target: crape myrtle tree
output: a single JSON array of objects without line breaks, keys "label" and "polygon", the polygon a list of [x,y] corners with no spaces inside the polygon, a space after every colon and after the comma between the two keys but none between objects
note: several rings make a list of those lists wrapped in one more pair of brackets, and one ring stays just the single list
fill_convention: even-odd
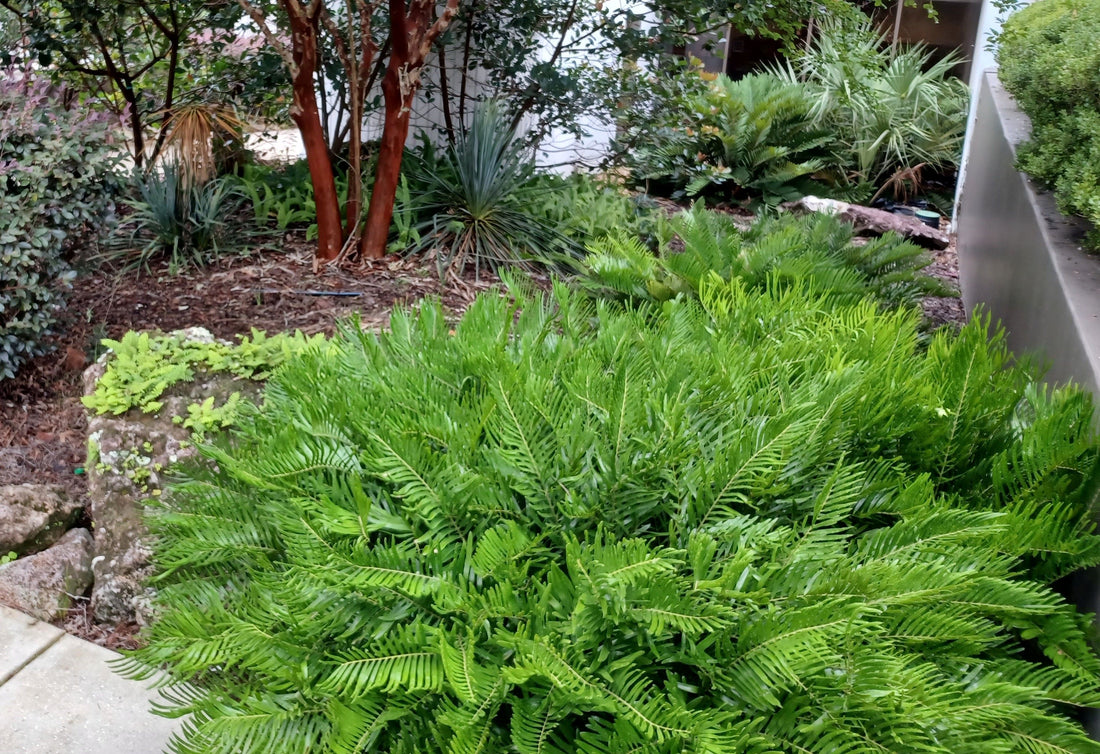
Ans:
[{"label": "crape myrtle tree", "polygon": [[437,18],[434,0],[414,0],[406,6],[404,0],[389,0],[390,55],[382,85],[385,105],[385,116],[376,175],[368,212],[361,251],[365,258],[379,258],[384,255],[397,192],[404,147],[409,132],[412,103],[421,84],[421,77],[433,44],[452,21],[459,7],[459,0],[448,0]]},{"label": "crape myrtle tree", "polygon": [[[351,163],[346,227],[342,222],[330,147],[326,139],[318,103],[318,91],[324,88],[323,76],[319,76],[322,33],[328,32],[349,81],[364,80],[378,50],[371,33],[376,3],[365,0],[349,0],[341,19],[344,29],[340,28],[335,12],[322,0],[281,0],[265,3],[254,0],[237,0],[238,5],[248,14],[283,60],[292,88],[290,115],[301,135],[312,182],[317,213],[318,243],[315,259],[328,261],[338,258],[346,238],[357,233],[362,198],[359,158],[361,117],[353,119],[353,152],[349,155]],[[365,93],[356,85],[350,97],[360,113]]]},{"label": "crape myrtle tree", "polygon": [[[382,7],[380,0],[347,0],[343,4],[322,0],[236,0],[284,60],[293,90],[290,116],[301,133],[314,189],[318,230],[317,263],[336,260],[344,250],[357,246],[363,258],[378,258],[384,254],[393,210],[403,150],[409,129],[410,109],[420,84],[421,74],[435,39],[445,30],[458,8],[458,0],[450,0],[440,13],[432,0],[391,0]],[[330,42],[336,53],[350,114],[348,144],[349,193],[342,222],[336,187],[332,154],[336,145],[328,141],[318,102],[326,87],[322,62],[322,40]],[[375,182],[364,231],[360,235],[359,220],[362,209],[361,129],[376,59],[385,50],[389,55],[382,84],[385,106],[385,118]],[[389,33],[382,45],[374,37],[378,15],[382,13]]]}]

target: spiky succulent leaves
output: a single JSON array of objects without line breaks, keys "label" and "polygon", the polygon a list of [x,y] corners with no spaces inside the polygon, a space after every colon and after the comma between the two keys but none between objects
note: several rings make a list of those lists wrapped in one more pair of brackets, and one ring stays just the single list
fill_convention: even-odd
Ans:
[{"label": "spiky succulent leaves", "polygon": [[[416,227],[420,240],[412,250],[433,253],[441,276],[452,268],[459,272],[467,266],[492,269],[502,265],[529,267],[536,263],[555,263],[578,255],[581,248],[532,208],[535,187],[532,156],[509,124],[507,116],[491,101],[478,107],[465,134],[438,159],[414,161],[411,173],[419,221]],[[544,186],[543,191],[564,189]]]},{"label": "spiky succulent leaves", "polygon": [[1039,392],[979,320],[925,348],[915,311],[846,300],[795,282],[759,287],[710,275],[692,297],[631,311],[556,287],[550,300],[483,295],[453,329],[437,304],[393,315],[391,332],[371,334],[354,327],[282,368],[231,441],[205,450],[215,467],[195,466],[151,516],[157,551],[160,614],[145,648],[129,656],[131,674],[169,673],[168,707],[188,717],[173,750],[180,752],[696,752],[1095,752],[1070,711],[1100,702],[1097,661],[1085,641],[1085,619],[1050,588],[1048,579],[1097,560],[1097,539],[1087,521],[1088,480],[1096,466],[1087,405],[1076,391]]},{"label": "spiky succulent leaves", "polygon": [[680,294],[697,296],[702,285],[713,276],[726,281],[737,278],[755,288],[796,284],[828,296],[835,302],[855,303],[870,294],[890,306],[917,304],[924,295],[956,295],[935,279],[921,272],[931,261],[921,249],[892,234],[863,242],[854,240],[852,226],[827,215],[784,216],[759,220],[749,231],[742,231],[731,218],[697,204],[690,213],[683,213],[672,222],[674,231],[683,244],[682,251],[673,252],[666,246],[658,256],[626,235],[611,236],[592,244],[578,279],[581,285],[597,294],[639,301],[663,301]]}]

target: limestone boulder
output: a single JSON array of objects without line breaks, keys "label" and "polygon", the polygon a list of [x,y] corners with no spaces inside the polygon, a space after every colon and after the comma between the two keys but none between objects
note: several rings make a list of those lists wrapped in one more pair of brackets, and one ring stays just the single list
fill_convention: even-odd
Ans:
[{"label": "limestone boulder", "polygon": [[85,595],[92,583],[93,538],[87,529],[71,529],[51,547],[41,552],[12,561],[0,567],[0,603],[17,609],[43,621],[53,621],[62,617],[76,598]]},{"label": "limestone boulder", "polygon": [[857,234],[880,236],[887,232],[893,232],[926,249],[941,250],[947,248],[950,242],[949,235],[937,229],[924,225],[920,220],[874,208],[857,205],[837,200],[808,196],[798,200],[781,205],[784,209],[800,214],[817,213],[834,215],[851,224]]},{"label": "limestone boulder", "polygon": [[71,498],[61,487],[31,484],[0,486],[0,556],[13,552],[21,556],[42,551],[59,540],[76,522],[82,511],[80,501]]},{"label": "limestone boulder", "polygon": [[[199,374],[193,381],[176,384],[158,399],[164,404],[156,414],[145,414],[136,408],[120,416],[89,415],[88,512],[94,524],[94,584],[91,603],[96,621],[113,624],[134,621],[144,625],[150,620],[153,590],[146,584],[152,571],[149,535],[144,520],[146,503],[160,494],[171,466],[195,455],[190,431],[172,418],[188,416],[188,407],[213,395],[219,404],[236,391],[246,398],[257,397],[260,386],[225,373]],[[106,368],[102,359],[85,371],[85,392],[90,394]],[[210,336],[205,330],[195,328],[181,332],[187,339],[209,342]]]}]

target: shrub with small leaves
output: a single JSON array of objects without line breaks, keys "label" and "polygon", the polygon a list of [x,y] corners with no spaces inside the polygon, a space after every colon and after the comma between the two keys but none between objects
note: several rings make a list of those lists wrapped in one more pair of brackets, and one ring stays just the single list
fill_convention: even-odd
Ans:
[{"label": "shrub with small leaves", "polygon": [[[1054,190],[1062,212],[1081,215],[1100,228],[1100,0],[1042,0],[1014,15],[1006,25],[1002,35],[999,55],[1000,77],[1032,121],[1032,139],[1020,149],[1020,167]],[[1093,246],[1100,248],[1100,230],[1092,236]]]},{"label": "shrub with small leaves", "polygon": [[62,300],[60,290],[74,277],[66,254],[76,240],[88,233],[96,232],[111,212],[113,199],[120,184],[115,172],[119,151],[112,146],[108,120],[86,109],[66,110],[46,83],[38,78],[0,84],[0,232],[0,380],[10,379],[27,359],[41,352]]}]

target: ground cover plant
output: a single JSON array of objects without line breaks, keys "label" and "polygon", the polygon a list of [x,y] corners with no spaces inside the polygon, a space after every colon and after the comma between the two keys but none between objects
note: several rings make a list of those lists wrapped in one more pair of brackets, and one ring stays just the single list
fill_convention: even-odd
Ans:
[{"label": "ground cover plant", "polygon": [[161,616],[128,664],[134,676],[167,670],[167,704],[188,717],[173,749],[180,752],[435,751],[534,752],[1014,752],[1095,751],[1071,712],[1100,702],[1099,665],[1086,640],[1087,621],[1049,585],[1100,556],[1089,507],[1097,469],[1086,394],[1040,388],[983,320],[928,339],[913,308],[885,309],[873,298],[768,276],[755,280],[707,274],[694,297],[624,304],[556,286],[552,294],[482,295],[456,325],[437,304],[394,313],[388,333],[354,328],[290,361],[270,380],[262,409],[243,404],[234,436],[204,450],[217,466],[193,466],[155,513]]},{"label": "ground cover plant", "polygon": [[[1068,2],[1063,0],[1042,0],[1010,16],[1001,36],[999,49],[1000,77],[1032,122],[1031,140],[1021,147],[1019,158],[1020,167],[1053,190],[1063,212],[1082,216],[1095,225],[1100,225],[1100,4],[1094,0]],[[1092,245],[1100,248],[1100,234],[1093,232]]]},{"label": "ground cover plant", "polygon": [[[611,234],[591,244],[577,280],[587,289],[600,296],[658,303],[680,295],[697,297],[708,280],[715,278],[727,281],[735,278],[756,287],[796,284],[839,300],[858,301],[871,292],[883,303],[892,306],[917,304],[923,296],[955,296],[941,281],[921,273],[932,261],[922,249],[891,233],[876,239],[855,239],[853,226],[834,217],[816,214],[802,217],[788,215],[762,219],[746,230],[731,217],[707,210],[700,204],[674,218],[657,254],[628,233]],[[683,247],[673,252],[670,247],[673,237]]]}]

